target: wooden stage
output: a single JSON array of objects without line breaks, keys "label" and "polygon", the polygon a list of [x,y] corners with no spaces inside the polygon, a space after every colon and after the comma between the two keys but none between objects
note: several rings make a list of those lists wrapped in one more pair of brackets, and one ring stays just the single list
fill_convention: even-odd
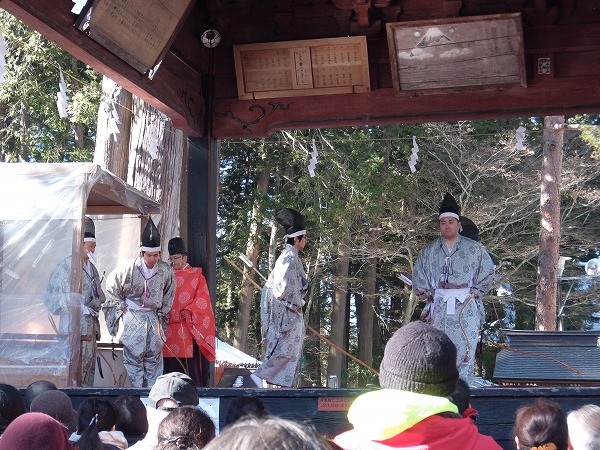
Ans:
[{"label": "wooden stage", "polygon": [[[367,391],[356,389],[332,389],[324,388],[278,389],[214,388],[199,388],[200,398],[218,405],[219,427],[223,425],[228,406],[235,397],[243,395],[255,396],[261,398],[271,414],[294,420],[309,421],[322,433],[328,436],[332,436],[351,428],[346,417],[347,409],[354,398]],[[476,423],[481,433],[492,436],[506,450],[514,450],[514,442],[511,434],[516,410],[523,405],[531,402],[538,397],[546,397],[560,404],[566,413],[585,404],[592,403],[600,405],[600,387],[508,387],[494,386],[472,389],[472,406],[479,411],[479,417]],[[61,389],[71,397],[75,410],[83,399],[89,396],[101,396],[113,399],[120,395],[126,394],[147,397],[149,389],[125,388],[67,388]]]}]

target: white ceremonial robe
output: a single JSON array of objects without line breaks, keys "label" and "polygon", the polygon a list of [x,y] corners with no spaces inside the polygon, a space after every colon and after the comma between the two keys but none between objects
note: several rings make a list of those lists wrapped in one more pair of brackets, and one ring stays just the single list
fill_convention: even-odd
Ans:
[{"label": "white ceremonial robe", "polygon": [[[134,387],[142,387],[145,379],[148,387],[152,387],[157,377],[163,373],[163,361],[162,350],[165,340],[165,332],[168,322],[168,314],[172,307],[176,286],[172,269],[166,262],[158,261],[155,273],[147,280],[142,271],[143,260],[138,257],[129,265],[117,269],[108,276],[106,285],[108,301],[103,306],[109,332],[114,336],[117,334],[119,317],[123,317],[123,330],[120,340],[124,347],[123,353],[124,365]],[[148,295],[145,294],[147,287]]]},{"label": "white ceremonial robe", "polygon": [[454,243],[452,249],[448,249],[443,238],[439,237],[422,249],[413,271],[413,292],[423,300],[430,301],[430,321],[432,325],[446,333],[457,347],[457,365],[460,376],[469,384],[472,380],[477,343],[485,320],[485,314],[482,298],[489,290],[493,282],[495,267],[489,255],[483,246],[476,241],[459,235]]},{"label": "white ceremonial robe", "polygon": [[269,276],[268,280],[263,289],[261,299],[261,319],[263,330],[263,341],[266,341],[266,348],[263,362],[254,373],[259,377],[271,384],[289,387],[293,386],[298,373],[305,333],[305,328],[302,308],[308,287],[306,275],[300,258],[293,246],[286,244],[285,248],[277,260],[274,269]]}]

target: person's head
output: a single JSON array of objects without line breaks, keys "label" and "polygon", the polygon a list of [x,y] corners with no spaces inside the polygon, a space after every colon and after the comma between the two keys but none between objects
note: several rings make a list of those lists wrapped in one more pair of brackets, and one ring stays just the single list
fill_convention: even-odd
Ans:
[{"label": "person's head", "polygon": [[83,258],[86,262],[89,258],[89,253],[93,254],[95,252],[96,246],[96,242],[85,242],[83,246]]},{"label": "person's head", "polygon": [[28,385],[25,391],[24,397],[27,410],[29,410],[32,402],[37,396],[44,392],[51,390],[58,390],[55,384],[49,381],[45,380],[39,380]]},{"label": "person's head", "polygon": [[72,448],[69,442],[66,428],[54,418],[42,413],[30,412],[17,417],[8,427],[0,439],[0,450],[69,450]]},{"label": "person's head", "polygon": [[459,376],[456,364],[456,348],[448,336],[442,331],[422,322],[418,321],[404,326],[396,331],[385,346],[383,358],[380,367],[380,384],[382,388],[402,390],[442,397],[448,397],[454,393]]},{"label": "person's head", "polygon": [[303,235],[287,238],[286,243],[293,246],[298,251],[302,250],[306,247],[307,239],[306,234]]},{"label": "person's head", "polygon": [[171,264],[174,270],[180,270],[184,268],[188,261],[187,250],[184,242],[181,237],[175,237],[170,240],[168,244],[168,248],[170,259]]},{"label": "person's head", "polygon": [[280,208],[275,213],[275,218],[279,224],[285,228],[286,232],[285,238],[287,244],[294,246],[297,251],[302,250],[306,244],[306,230],[303,215],[296,210],[289,208]]},{"label": "person's head", "polygon": [[460,230],[460,209],[455,199],[450,193],[446,193],[444,198],[440,205],[439,212],[439,223],[440,233],[444,239],[454,241],[458,235]]},{"label": "person's head", "polygon": [[201,410],[193,406],[183,406],[172,411],[163,419],[159,426],[157,435],[158,439],[158,444],[155,450],[196,450],[204,448],[208,442],[215,437],[215,425],[209,416]]},{"label": "person's head", "polygon": [[169,410],[183,406],[196,406],[199,402],[198,393],[193,381],[189,376],[179,372],[173,372],[159,376],[156,380],[149,393],[148,400],[148,406],[156,409]]},{"label": "person's head", "polygon": [[239,420],[248,417],[265,418],[268,416],[268,412],[263,402],[258,397],[244,396],[234,398],[228,407],[225,422],[226,426],[238,421]]},{"label": "person's head", "polygon": [[566,416],[558,404],[545,399],[537,399],[534,403],[523,406],[517,410],[514,428],[515,441],[517,450],[529,450],[532,448],[552,444],[556,447],[556,450],[567,450],[568,446],[568,433]]},{"label": "person's head", "polygon": [[95,426],[98,431],[110,431],[114,426],[116,422],[118,413],[116,408],[109,400],[98,397],[87,397],[80,405],[78,411],[77,426],[77,430],[79,434],[86,430],[94,418]]},{"label": "person's head", "polygon": [[2,435],[11,422],[21,415],[26,413],[26,408],[25,403],[19,391],[11,385],[7,384],[0,384],[0,435]]},{"label": "person's head", "polygon": [[459,221],[453,217],[445,217],[439,220],[440,233],[444,239],[450,240],[454,240],[458,236],[460,228],[460,221]]},{"label": "person's head", "polygon": [[145,265],[150,269],[152,269],[156,264],[160,258],[160,252],[153,252],[141,251],[141,255]]},{"label": "person's head", "polygon": [[84,222],[84,228],[83,251],[83,260],[86,261],[89,259],[88,253],[94,253],[96,248],[95,225],[91,218],[86,216]]},{"label": "person's head", "polygon": [[575,450],[600,450],[600,407],[592,404],[587,404],[576,410],[570,412],[567,416],[568,429],[569,435],[570,449]]},{"label": "person's head", "polygon": [[218,450],[222,449],[237,450],[269,450],[273,449],[284,450],[327,450],[331,448],[324,437],[320,436],[310,425],[276,417],[269,417],[265,419],[251,417],[239,421],[227,427],[204,448],[208,450]]},{"label": "person's head", "polygon": [[46,414],[52,417],[64,425],[70,433],[76,432],[77,426],[77,413],[73,408],[71,400],[68,395],[61,391],[57,390],[50,390],[40,394],[32,401],[30,409],[31,412],[38,412]]},{"label": "person's head", "polygon": [[117,410],[113,404],[108,400],[98,397],[87,397],[80,405],[78,410],[77,431],[81,436],[77,442],[77,447],[83,450],[90,450],[101,449],[102,447],[99,435],[99,431],[111,431],[116,423],[117,417]]},{"label": "person's head", "polygon": [[144,436],[148,430],[148,423],[146,409],[139,397],[128,395],[121,395],[116,398],[114,404],[118,412],[118,416],[115,425],[115,429],[121,431],[126,438],[136,438]]},{"label": "person's head", "polygon": [[470,388],[467,382],[463,379],[459,377],[456,388],[454,392],[449,398],[450,401],[458,407],[458,413],[462,415],[470,406]]},{"label": "person's head", "polygon": [[142,233],[140,251],[145,265],[150,269],[154,267],[160,258],[161,247],[160,242],[161,238],[158,230],[151,218],[149,218]]}]

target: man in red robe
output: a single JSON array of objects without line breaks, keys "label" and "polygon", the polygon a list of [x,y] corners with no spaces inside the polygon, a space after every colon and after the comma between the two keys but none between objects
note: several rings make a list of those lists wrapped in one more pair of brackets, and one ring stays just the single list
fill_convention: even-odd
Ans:
[{"label": "man in red robe", "polygon": [[176,291],[172,309],[169,314],[169,323],[165,333],[166,343],[163,348],[164,366],[164,373],[175,372],[183,372],[189,375],[197,386],[207,386],[209,378],[208,367],[208,362],[215,360],[216,345],[215,330],[215,319],[207,284],[201,269],[189,265],[186,247],[182,238],[177,237],[169,240],[168,249],[176,283]]}]

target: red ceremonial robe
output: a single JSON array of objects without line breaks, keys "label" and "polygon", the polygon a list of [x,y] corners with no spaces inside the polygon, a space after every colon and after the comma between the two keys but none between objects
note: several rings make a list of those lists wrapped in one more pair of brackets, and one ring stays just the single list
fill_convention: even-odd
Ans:
[{"label": "red ceremonial robe", "polygon": [[[194,358],[194,342],[207,361],[214,361],[216,356],[215,319],[207,284],[201,269],[186,265],[183,270],[174,270],[176,285],[175,297],[169,316],[168,328],[165,333],[166,343],[163,348],[163,355],[165,359],[165,369],[174,367],[166,358],[173,359],[178,358],[186,364],[190,363],[184,359]],[[185,372],[184,368],[179,367],[178,371]],[[201,364],[198,360],[194,365]]]}]

